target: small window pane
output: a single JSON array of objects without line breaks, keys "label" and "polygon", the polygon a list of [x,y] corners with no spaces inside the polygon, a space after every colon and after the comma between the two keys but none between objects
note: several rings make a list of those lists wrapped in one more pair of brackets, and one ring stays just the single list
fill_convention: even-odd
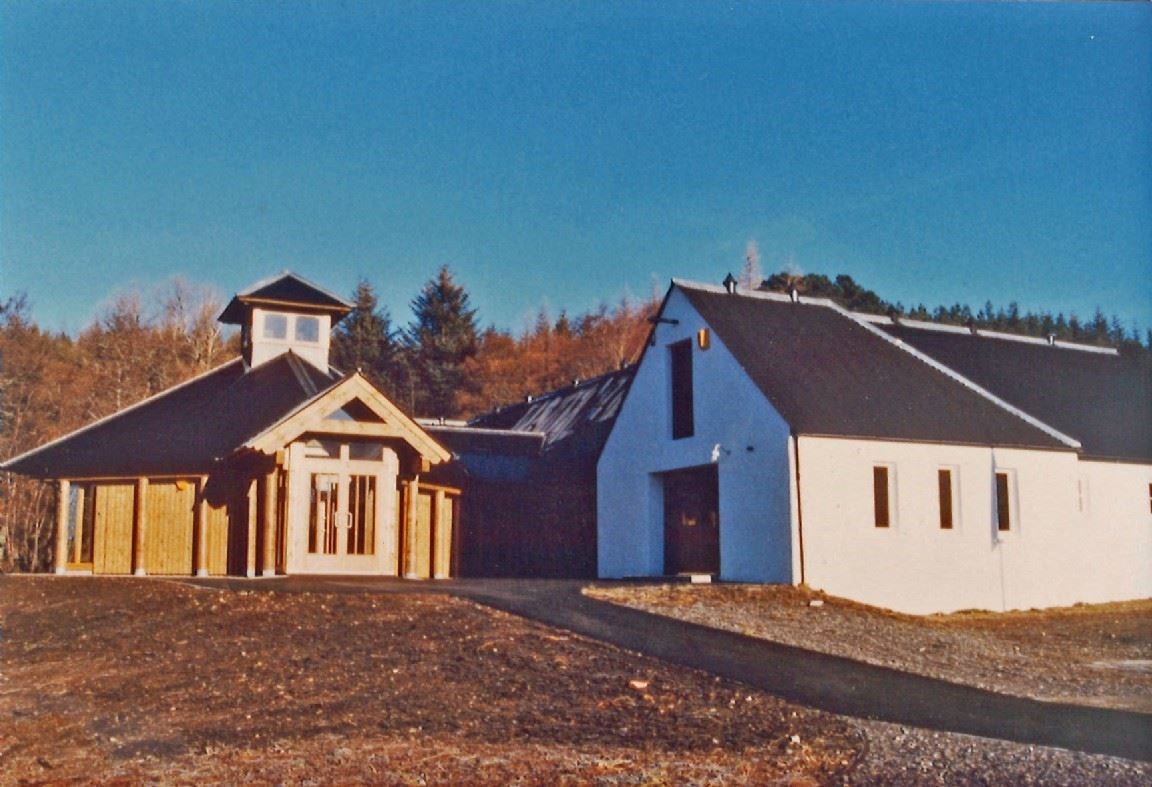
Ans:
[{"label": "small window pane", "polygon": [[874,502],[874,510],[875,526],[879,528],[886,528],[890,526],[889,474],[889,468],[882,466],[875,466],[873,470]]},{"label": "small window pane", "polygon": [[302,342],[316,343],[319,339],[319,321],[317,317],[297,316],[295,323],[295,339]]},{"label": "small window pane", "polygon": [[263,334],[264,338],[275,339],[283,339],[287,338],[287,316],[279,314],[265,314],[263,322],[264,327]]},{"label": "small window pane", "polygon": [[940,524],[940,529],[953,529],[953,498],[952,475],[951,470],[941,468],[938,472],[938,485]]}]

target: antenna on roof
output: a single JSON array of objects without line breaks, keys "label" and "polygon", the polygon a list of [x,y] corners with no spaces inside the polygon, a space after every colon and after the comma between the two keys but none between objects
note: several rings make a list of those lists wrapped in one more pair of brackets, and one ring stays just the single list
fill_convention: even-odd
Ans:
[{"label": "antenna on roof", "polygon": [[738,281],[730,271],[722,283],[725,289],[728,294],[735,294],[736,292]]}]

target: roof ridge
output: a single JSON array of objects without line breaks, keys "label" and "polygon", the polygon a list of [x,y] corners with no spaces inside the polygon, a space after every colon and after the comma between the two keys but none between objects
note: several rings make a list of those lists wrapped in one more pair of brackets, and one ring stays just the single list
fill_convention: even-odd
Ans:
[{"label": "roof ridge", "polygon": [[1113,356],[1120,356],[1118,348],[1061,340],[1049,341],[1043,338],[1021,334],[983,329],[978,328],[974,330],[964,326],[903,318],[893,320],[891,316],[849,311],[854,316],[874,324],[885,325],[954,334],[961,334],[1041,346],[1051,346],[1064,349]]},{"label": "roof ridge", "polygon": [[243,363],[243,358],[238,356],[198,375],[164,389],[133,404],[113,412],[74,430],[0,463],[0,470],[4,470],[12,464],[22,461],[56,445],[129,413],[142,408],[152,402],[189,386],[223,370],[236,363]]}]

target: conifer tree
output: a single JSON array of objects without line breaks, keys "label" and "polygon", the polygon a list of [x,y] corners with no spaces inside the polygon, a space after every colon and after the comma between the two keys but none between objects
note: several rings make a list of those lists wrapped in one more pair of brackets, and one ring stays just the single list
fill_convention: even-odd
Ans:
[{"label": "conifer tree", "polygon": [[446,264],[411,303],[414,317],[404,337],[408,367],[406,392],[409,406],[414,414],[438,417],[455,417],[458,413],[458,395],[464,391],[469,381],[464,369],[465,362],[476,354],[478,345],[478,332],[475,319],[475,310],[470,307],[469,296],[463,287],[455,283]]},{"label": "conifer tree", "polygon": [[358,370],[379,387],[391,398],[399,392],[399,377],[397,343],[387,309],[379,307],[377,296],[371,283],[361,277],[352,296],[354,310],[337,325],[332,338],[332,365],[347,374]]}]

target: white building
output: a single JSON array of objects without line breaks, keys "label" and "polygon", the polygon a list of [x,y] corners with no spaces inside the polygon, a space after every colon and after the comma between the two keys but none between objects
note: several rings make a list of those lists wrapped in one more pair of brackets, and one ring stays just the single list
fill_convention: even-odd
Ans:
[{"label": "white building", "polygon": [[656,319],[653,334],[598,463],[598,565],[601,578],[703,573],[734,581],[800,583],[868,603],[917,614],[973,608],[1001,610],[1152,596],[1152,365],[1110,350],[851,314],[831,302],[674,281]]}]

